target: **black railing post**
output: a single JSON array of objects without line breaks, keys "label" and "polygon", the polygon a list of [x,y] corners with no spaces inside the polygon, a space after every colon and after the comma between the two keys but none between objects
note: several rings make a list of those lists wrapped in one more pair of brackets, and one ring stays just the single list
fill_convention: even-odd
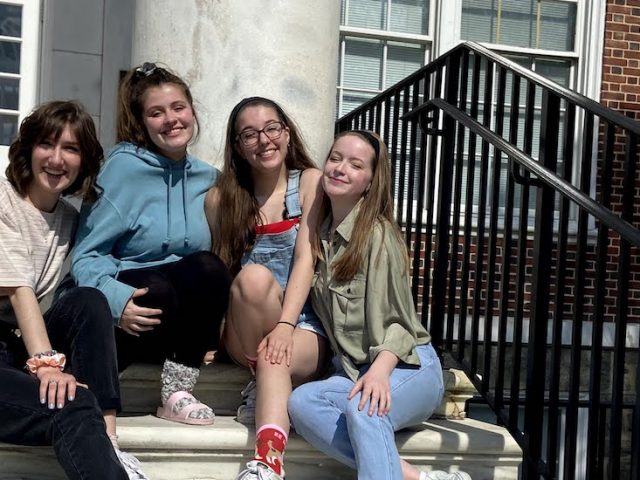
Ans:
[{"label": "black railing post", "polygon": [[[434,267],[433,271],[431,333],[437,346],[441,347],[443,339],[446,299],[450,226],[450,219],[452,200],[453,171],[455,160],[454,156],[456,136],[456,122],[451,116],[444,116],[443,123],[442,151],[441,155],[435,236]],[[449,57],[446,64],[445,89],[445,101],[452,105],[457,105],[458,98],[460,71],[460,58],[457,54]],[[455,271],[450,274],[455,275]]]},{"label": "black railing post", "polygon": [[[529,329],[525,415],[525,430],[527,438],[527,451],[525,457],[524,480],[539,478],[543,439],[543,423],[545,391],[546,355],[547,332],[549,321],[549,301],[554,215],[554,190],[545,184],[538,188],[536,206],[533,260],[531,314]],[[558,139],[560,112],[560,98],[549,91],[544,91],[542,101],[541,133],[540,140],[540,156],[539,161],[543,166],[552,171],[556,170],[558,150]]]}]

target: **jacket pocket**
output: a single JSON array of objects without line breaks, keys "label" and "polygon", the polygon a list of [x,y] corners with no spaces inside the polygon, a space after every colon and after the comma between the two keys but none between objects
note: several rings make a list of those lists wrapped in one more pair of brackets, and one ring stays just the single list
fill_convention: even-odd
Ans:
[{"label": "jacket pocket", "polygon": [[361,332],[363,330],[365,321],[364,314],[366,283],[364,278],[360,276],[356,276],[350,281],[338,284],[330,284],[329,288],[332,294],[332,310],[336,327],[347,333]]}]

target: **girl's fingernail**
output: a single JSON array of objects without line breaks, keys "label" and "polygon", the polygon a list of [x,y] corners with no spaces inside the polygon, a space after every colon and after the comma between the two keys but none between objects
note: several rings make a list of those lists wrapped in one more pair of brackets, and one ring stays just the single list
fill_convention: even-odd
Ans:
[{"label": "girl's fingernail", "polygon": [[68,397],[69,401],[73,401],[75,397],[74,396],[70,396]]},{"label": "girl's fingernail", "polygon": [[43,398],[41,398],[40,401],[41,404],[45,404],[45,399]]},{"label": "girl's fingernail", "polygon": [[48,406],[48,408],[52,410],[53,408],[54,410],[55,405],[52,403],[51,402]]},{"label": "girl's fingernail", "polygon": [[62,409],[63,407],[63,403],[58,403],[58,409]]}]

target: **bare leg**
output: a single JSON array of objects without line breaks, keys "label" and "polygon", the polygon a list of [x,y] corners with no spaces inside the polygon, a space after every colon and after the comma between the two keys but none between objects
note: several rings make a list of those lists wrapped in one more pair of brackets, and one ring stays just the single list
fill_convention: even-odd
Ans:
[{"label": "bare leg", "polygon": [[[224,335],[224,341],[228,352],[236,362],[248,366],[247,357],[256,357],[257,345],[274,327],[281,316],[283,292],[270,271],[261,265],[250,265],[243,268],[231,285],[230,303]],[[296,328],[293,335],[294,346],[291,365],[281,364],[272,364],[264,360],[264,354],[258,358],[256,377],[257,385],[256,428],[268,424],[276,424],[286,432],[290,431],[287,410],[287,401],[292,389],[292,383],[296,385],[309,380],[318,375],[324,362],[327,350],[326,341],[312,332]]]},{"label": "bare leg", "polygon": [[235,361],[248,367],[246,356],[255,358],[258,345],[264,336],[273,329],[280,317],[282,309],[281,305],[283,296],[282,290],[269,270],[261,265],[248,265],[242,269],[231,285],[229,307],[226,317],[226,324],[223,335],[226,348],[228,352]]},{"label": "bare leg", "polygon": [[104,410],[103,415],[106,426],[106,430],[107,434],[111,437],[111,436],[116,435],[116,410]]},{"label": "bare leg", "polygon": [[291,365],[281,364],[272,364],[261,355],[258,360],[257,375],[256,429],[267,424],[275,424],[281,427],[285,432],[289,433],[289,419],[287,411],[287,402],[292,390],[292,385],[301,384],[314,378],[320,373],[326,353],[326,343],[324,339],[313,332],[296,328],[294,332],[294,344]]}]

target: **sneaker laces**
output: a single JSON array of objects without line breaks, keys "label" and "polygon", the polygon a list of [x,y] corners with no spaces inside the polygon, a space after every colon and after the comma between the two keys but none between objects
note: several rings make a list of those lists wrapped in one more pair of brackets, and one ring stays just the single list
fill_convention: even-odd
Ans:
[{"label": "sneaker laces", "polygon": [[282,471],[282,475],[279,475],[266,465],[256,460],[252,460],[246,464],[246,468],[238,476],[235,480],[284,480],[284,470]]},{"label": "sneaker laces", "polygon": [[420,480],[472,480],[470,475],[463,471],[455,471],[450,473],[439,470],[434,471],[426,472],[421,472],[420,476]]},{"label": "sneaker laces", "polygon": [[127,473],[130,480],[149,480],[147,476],[142,471],[140,467],[140,461],[133,455],[129,453],[121,451],[120,449],[115,449],[116,454],[122,465]]}]

